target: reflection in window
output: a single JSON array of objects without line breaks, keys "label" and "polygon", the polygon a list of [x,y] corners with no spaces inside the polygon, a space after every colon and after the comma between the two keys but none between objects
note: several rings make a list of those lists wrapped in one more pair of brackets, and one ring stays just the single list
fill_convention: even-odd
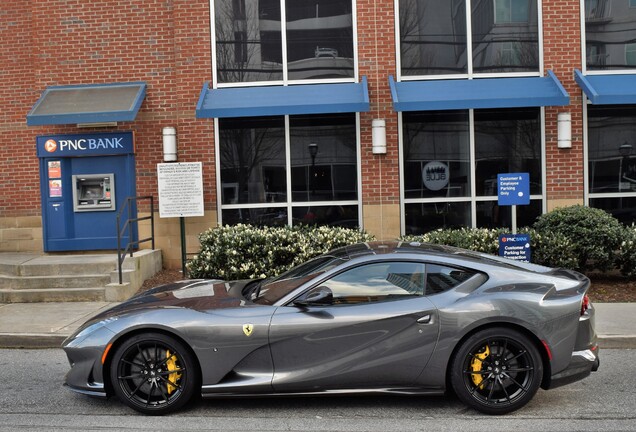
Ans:
[{"label": "reflection in window", "polygon": [[475,145],[476,187],[477,196],[497,196],[497,174],[502,173],[528,172],[530,176],[530,194],[542,194],[541,181],[542,177],[541,162],[540,112],[539,108],[518,109],[475,110]]},{"label": "reflection in window", "polygon": [[221,168],[222,204],[248,203],[282,202],[286,201],[284,121],[282,117],[264,117],[251,119],[219,119],[219,152]]},{"label": "reflection in window", "polygon": [[353,56],[353,43],[352,6],[350,1],[334,0],[287,0],[286,5],[287,49],[289,80],[328,78],[350,78],[354,77]]},{"label": "reflection in window", "polygon": [[403,143],[405,198],[453,197],[470,196],[470,161],[468,123],[468,111],[446,111],[444,112],[405,112],[403,116],[404,134]]},{"label": "reflection in window", "polygon": [[[214,4],[217,78],[219,83],[266,82],[283,80],[283,68],[288,67],[289,80],[336,78],[354,78],[353,15],[351,1],[331,0],[260,0],[256,1],[234,0],[215,0]],[[281,23],[281,5],[285,8],[287,22]],[[283,49],[287,50],[287,65],[283,64]]]},{"label": "reflection in window", "polygon": [[280,14],[271,16],[267,13],[280,7],[278,2],[271,6],[271,1],[249,2],[242,0],[214,0],[217,78],[219,83],[232,83],[256,81],[270,81],[282,79],[282,58]]},{"label": "reflection in window", "polygon": [[633,69],[636,64],[634,57],[633,41],[636,40],[636,9],[633,1],[615,0],[585,0],[585,16],[586,64],[588,70],[610,70]]},{"label": "reflection in window", "polygon": [[358,205],[316,205],[304,207],[293,207],[293,225],[319,225],[338,226],[346,228],[359,228],[360,224],[358,218]]},{"label": "reflection in window", "polygon": [[636,197],[617,197],[613,198],[607,197],[605,198],[593,198],[589,200],[589,206],[592,207],[602,209],[609,213],[625,225],[630,226],[636,222]]},{"label": "reflection in window", "polygon": [[[473,122],[469,118],[469,111],[413,112],[403,112],[403,129],[404,203],[404,234],[421,234],[441,228],[483,227],[496,228],[512,226],[512,215],[510,206],[498,207],[497,202],[497,173],[529,172],[530,178],[530,192],[534,195],[542,195],[542,149],[540,119],[540,108],[474,110]],[[538,216],[542,214],[543,199],[532,199],[530,205],[518,207],[516,215],[517,226],[530,226]],[[471,159],[470,135],[474,135],[474,160]]]},{"label": "reflection in window", "polygon": [[625,51],[626,65],[631,66],[636,66],[636,43],[630,43],[626,45],[625,46]]},{"label": "reflection in window", "polygon": [[[589,190],[590,194],[603,193],[627,193],[636,192],[636,107],[632,106],[610,105],[589,105],[588,110],[588,152],[589,174]],[[619,200],[614,203],[620,204]]]},{"label": "reflection in window", "polygon": [[536,0],[484,0],[472,2],[472,17],[473,70],[477,72],[513,72],[538,71],[539,65],[538,26],[538,12]]},{"label": "reflection in window", "polygon": [[466,13],[465,0],[452,0],[441,2],[437,0],[400,0],[399,4],[400,12],[399,20],[400,30],[400,48],[402,75],[456,74],[467,72],[466,48],[467,43],[466,34]]},{"label": "reflection in window", "polygon": [[539,72],[538,19],[537,0],[472,0],[470,15],[472,34],[467,35],[466,0],[451,0],[443,2],[432,0],[399,0],[399,9],[401,71],[403,76],[462,74],[468,73],[468,61],[466,57],[467,45],[471,44],[473,49],[472,68],[475,73],[528,72]]},{"label": "reflection in window", "polygon": [[285,117],[231,118],[219,119],[219,146],[222,217],[223,224],[249,223],[259,225],[311,224],[350,227],[360,227],[359,212],[357,134],[357,122],[355,113],[290,116],[288,122],[289,128],[286,132]]},{"label": "reflection in window", "polygon": [[529,4],[528,0],[495,0],[495,23],[498,24],[521,23],[528,23],[529,12],[528,9]]},{"label": "reflection in window", "polygon": [[421,234],[441,228],[459,228],[472,226],[471,213],[471,202],[449,202],[442,201],[434,203],[410,203],[404,205],[405,221],[405,234]]},{"label": "reflection in window", "polygon": [[294,201],[316,201],[355,200],[357,196],[357,174],[356,127],[355,114],[343,114],[303,116],[290,116],[290,131],[292,182],[292,193]]}]

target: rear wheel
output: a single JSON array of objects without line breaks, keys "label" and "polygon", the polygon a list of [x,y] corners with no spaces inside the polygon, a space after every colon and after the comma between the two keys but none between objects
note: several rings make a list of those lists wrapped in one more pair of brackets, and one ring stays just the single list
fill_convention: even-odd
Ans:
[{"label": "rear wheel", "polygon": [[451,383],[458,397],[465,403],[476,410],[490,414],[504,414],[519,409],[531,400],[539,388],[543,374],[543,364],[539,351],[529,338],[517,331],[505,328],[492,328],[477,332],[466,340],[459,348],[451,364]]},{"label": "rear wheel", "polygon": [[157,415],[168,413],[180,408],[192,398],[198,384],[199,378],[198,370],[190,353],[182,343],[172,337],[159,333],[148,333],[134,336],[127,340],[118,348],[113,356],[110,370],[111,380],[115,393],[123,403],[142,413]]}]

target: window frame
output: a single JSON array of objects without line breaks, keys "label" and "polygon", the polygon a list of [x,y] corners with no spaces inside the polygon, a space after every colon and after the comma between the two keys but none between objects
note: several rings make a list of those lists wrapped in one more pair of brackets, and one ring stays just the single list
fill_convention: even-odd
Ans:
[{"label": "window frame", "polygon": [[[474,72],[473,44],[472,25],[471,2],[477,0],[465,0],[466,42],[467,73],[451,74],[411,75],[402,75],[401,37],[399,0],[394,1],[394,13],[396,18],[395,27],[396,53],[396,81],[434,80],[447,79],[506,77],[526,77],[543,76],[544,66],[543,25],[543,9],[542,4],[544,0],[536,0],[537,18],[538,69],[535,71],[513,72]],[[497,26],[504,26],[508,25],[519,24],[518,22],[504,23],[496,23],[493,15],[493,23]],[[528,21],[530,21],[530,15],[532,11],[529,3],[528,10]],[[496,0],[493,0],[493,14],[495,14],[494,8]]]},{"label": "window frame", "polygon": [[356,199],[348,200],[306,201],[293,201],[291,148],[290,115],[280,116],[284,118],[285,157],[286,193],[287,197],[285,201],[277,202],[223,204],[222,198],[223,194],[217,191],[222,191],[224,186],[221,181],[220,135],[219,118],[214,118],[215,169],[217,222],[219,226],[223,225],[223,210],[261,209],[281,209],[287,211],[287,218],[286,225],[293,226],[293,209],[311,206],[315,207],[346,206],[357,206],[357,216],[360,230],[364,228],[362,197],[362,168],[360,118],[360,112],[352,113],[355,117],[355,125],[356,177],[357,195]]},{"label": "window frame", "polygon": [[216,17],[214,5],[216,0],[209,0],[210,22],[211,48],[212,78],[212,88],[250,87],[255,86],[290,85],[294,85],[324,83],[344,83],[359,82],[358,41],[357,31],[358,27],[357,22],[357,0],[351,0],[352,16],[353,77],[349,78],[296,79],[290,81],[289,77],[287,55],[287,39],[286,2],[291,0],[279,0],[281,14],[280,21],[281,29],[282,79],[269,81],[255,81],[228,83],[218,83],[218,77],[217,54],[217,45],[215,23]]},{"label": "window frame", "polygon": [[[404,159],[404,117],[403,112],[398,112],[399,156],[400,186],[400,231],[402,235],[406,235],[406,205],[413,204],[435,204],[462,203],[470,205],[470,223],[469,228],[478,228],[477,214],[477,207],[485,203],[497,203],[498,199],[497,195],[477,195],[476,178],[476,168],[475,109],[468,109],[468,126],[469,140],[470,192],[467,196],[459,197],[405,198]],[[540,130],[541,186],[541,194],[531,194],[530,198],[531,202],[541,201],[541,213],[547,213],[547,163],[545,131],[545,107],[537,107],[539,111],[538,121],[540,125]],[[515,229],[520,212],[523,212],[524,206],[513,206],[510,208],[511,214],[511,228]]]}]

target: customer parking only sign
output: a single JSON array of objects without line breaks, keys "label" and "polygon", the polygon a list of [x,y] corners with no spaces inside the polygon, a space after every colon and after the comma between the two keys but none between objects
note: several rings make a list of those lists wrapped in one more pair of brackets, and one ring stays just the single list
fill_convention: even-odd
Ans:
[{"label": "customer parking only sign", "polygon": [[499,256],[519,261],[530,262],[531,258],[530,239],[529,234],[503,234],[499,236]]}]

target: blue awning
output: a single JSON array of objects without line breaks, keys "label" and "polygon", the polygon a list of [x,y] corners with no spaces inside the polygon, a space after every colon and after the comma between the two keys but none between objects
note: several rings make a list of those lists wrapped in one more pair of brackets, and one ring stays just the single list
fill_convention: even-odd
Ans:
[{"label": "blue awning", "polygon": [[77,85],[53,86],[47,88],[27,115],[27,125],[32,126],[43,125],[95,123],[129,121],[134,121],[145,96],[146,84],[142,82],[130,82],[128,83],[120,83]]},{"label": "blue awning", "polygon": [[420,111],[466,109],[554,106],[563,106],[569,104],[569,95],[552,71],[548,71],[548,75],[544,77],[498,78],[443,80],[407,81],[397,82],[390,75],[389,80],[395,111]]},{"label": "blue awning", "polygon": [[207,82],[203,86],[196,109],[196,118],[203,118],[251,117],[277,115],[312,114],[355,112],[365,112],[370,110],[367,81],[363,75],[361,83],[313,84],[282,86],[249,87],[210,89]]},{"label": "blue awning", "polygon": [[583,75],[580,70],[575,69],[575,80],[584,92],[592,104],[603,104],[607,105],[620,104],[636,104],[636,74],[604,75]]}]

